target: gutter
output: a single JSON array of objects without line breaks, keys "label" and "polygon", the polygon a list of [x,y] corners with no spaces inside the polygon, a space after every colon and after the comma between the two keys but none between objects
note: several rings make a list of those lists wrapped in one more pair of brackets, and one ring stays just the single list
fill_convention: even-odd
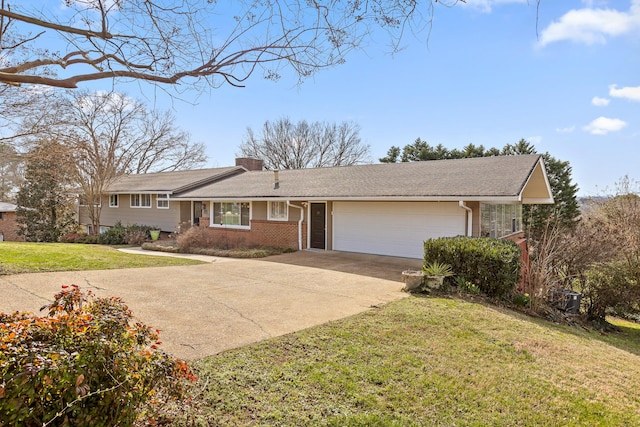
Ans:
[{"label": "gutter", "polygon": [[467,206],[466,205],[464,201],[459,201],[459,207],[467,211],[467,229],[466,236],[468,237],[472,236],[472,225],[473,215],[472,217],[473,212],[472,209]]},{"label": "gutter", "polygon": [[304,217],[304,209],[303,207],[292,204],[291,204],[289,200],[285,200],[288,207],[292,207],[295,208],[300,209],[300,218],[298,222],[298,250],[302,250],[303,249],[302,242],[302,224]]}]

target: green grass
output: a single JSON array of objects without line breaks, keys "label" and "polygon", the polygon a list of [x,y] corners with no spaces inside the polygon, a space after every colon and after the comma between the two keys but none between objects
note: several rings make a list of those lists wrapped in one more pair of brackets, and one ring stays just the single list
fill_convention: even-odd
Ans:
[{"label": "green grass", "polygon": [[195,399],[190,409],[166,410],[176,414],[175,425],[234,425],[409,426],[434,425],[495,426],[617,426],[640,425],[640,331],[635,324],[625,324],[619,334],[605,336],[598,332],[556,325],[507,310],[457,299],[411,297],[356,316],[210,357],[193,363],[200,378],[195,387]]},{"label": "green grass", "polygon": [[200,261],[179,258],[126,254],[108,246],[58,243],[30,243],[0,242],[0,274],[29,273],[33,272],[91,270],[167,266],[199,264]]}]

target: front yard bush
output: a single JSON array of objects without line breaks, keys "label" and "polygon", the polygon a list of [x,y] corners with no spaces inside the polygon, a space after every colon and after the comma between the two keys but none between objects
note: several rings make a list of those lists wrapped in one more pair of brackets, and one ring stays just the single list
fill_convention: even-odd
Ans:
[{"label": "front yard bush", "polygon": [[102,233],[98,237],[99,244],[112,245],[141,245],[146,240],[150,239],[150,231],[153,227],[147,225],[131,224],[124,227],[119,220],[115,225]]},{"label": "front yard bush", "polygon": [[520,280],[521,265],[520,250],[513,241],[485,238],[453,237],[426,240],[424,244],[424,262],[425,266],[434,262],[450,264],[455,275],[472,284],[477,286],[482,293],[492,297],[502,297],[508,294]]},{"label": "front yard bush", "polygon": [[132,425],[140,416],[152,419],[158,405],[170,399],[181,399],[186,383],[194,379],[185,362],[176,359],[159,350],[158,332],[141,323],[135,323],[127,305],[119,298],[96,298],[90,293],[85,294],[75,285],[64,289],[56,295],[53,303],[42,308],[48,310],[47,316],[41,317],[28,313],[0,314],[0,421],[0,425],[41,426],[99,426]]},{"label": "front yard bush", "polygon": [[622,317],[628,317],[632,318],[640,314],[640,282],[638,281],[640,266],[618,261],[593,264],[586,274],[587,279],[579,290],[584,294],[588,316],[592,319],[604,319],[606,315],[610,314]]},{"label": "front yard bush", "polygon": [[214,230],[207,227],[197,227],[192,227],[185,232],[180,234],[176,239],[176,242],[180,252],[193,252],[198,249],[209,248],[222,249],[226,250],[249,247],[245,245],[243,239],[230,239],[223,233],[216,233]]}]

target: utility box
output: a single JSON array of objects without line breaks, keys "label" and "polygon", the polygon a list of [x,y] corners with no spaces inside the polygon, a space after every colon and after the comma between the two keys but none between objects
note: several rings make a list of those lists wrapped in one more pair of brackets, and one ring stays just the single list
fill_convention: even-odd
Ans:
[{"label": "utility box", "polygon": [[564,289],[556,290],[555,296],[556,304],[557,308],[571,314],[579,314],[581,302],[582,294],[574,291]]}]

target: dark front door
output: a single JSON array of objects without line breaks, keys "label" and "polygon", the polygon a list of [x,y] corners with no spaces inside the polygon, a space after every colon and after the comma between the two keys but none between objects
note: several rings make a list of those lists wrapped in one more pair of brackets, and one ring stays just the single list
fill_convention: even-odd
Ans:
[{"label": "dark front door", "polygon": [[202,217],[203,203],[198,201],[195,201],[193,205],[194,208],[193,217],[194,218],[193,223],[195,226],[199,225],[200,219]]},{"label": "dark front door", "polygon": [[311,203],[310,206],[311,211],[310,228],[311,228],[310,235],[310,248],[325,249],[326,234],[325,230],[326,216],[326,205],[323,203]]}]

